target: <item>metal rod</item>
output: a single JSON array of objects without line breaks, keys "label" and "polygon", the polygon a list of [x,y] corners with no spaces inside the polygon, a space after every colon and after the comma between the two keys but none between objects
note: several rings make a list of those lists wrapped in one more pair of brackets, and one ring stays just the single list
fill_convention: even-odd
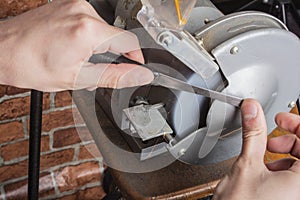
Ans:
[{"label": "metal rod", "polygon": [[285,3],[280,3],[282,15],[282,19],[284,24],[287,25],[287,18],[286,7]]},{"label": "metal rod", "polygon": [[235,11],[236,12],[244,11],[245,10],[250,8],[254,6],[255,4],[260,3],[260,0],[254,0],[250,2],[240,8]]},{"label": "metal rod", "polygon": [[41,134],[42,114],[43,96],[43,92],[32,90],[31,92],[30,115],[30,126],[29,149],[29,155],[28,178],[28,199],[31,200],[37,200],[39,195],[39,182],[40,160],[40,154]]}]

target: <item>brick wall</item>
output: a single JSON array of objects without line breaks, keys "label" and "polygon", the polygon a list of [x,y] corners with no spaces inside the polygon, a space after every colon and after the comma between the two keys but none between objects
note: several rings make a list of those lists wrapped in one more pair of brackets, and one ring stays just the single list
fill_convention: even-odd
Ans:
[{"label": "brick wall", "polygon": [[[67,92],[61,92],[59,93],[45,93],[44,95],[42,132],[40,190],[40,198],[45,199],[100,199],[105,195],[101,186],[101,174],[104,170],[101,156],[92,138],[83,121],[75,126],[72,111],[75,107],[72,103],[71,95]],[[27,90],[20,89],[9,86],[0,86],[0,190],[2,199],[25,199],[27,191],[27,186],[29,123],[30,92]],[[80,137],[76,129],[80,129]]]}]

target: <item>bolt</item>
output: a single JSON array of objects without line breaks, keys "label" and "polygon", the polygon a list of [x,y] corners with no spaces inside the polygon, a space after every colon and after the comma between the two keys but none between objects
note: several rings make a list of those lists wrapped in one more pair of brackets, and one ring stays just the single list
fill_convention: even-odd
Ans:
[{"label": "bolt", "polygon": [[134,101],[134,105],[149,105],[149,103],[146,97],[138,96],[136,96],[133,101]]},{"label": "bolt", "polygon": [[181,149],[178,153],[179,158],[180,157],[184,155],[185,155],[186,151],[186,149]]},{"label": "bolt", "polygon": [[204,24],[206,24],[210,23],[210,21],[207,17],[205,20],[204,18]]},{"label": "bolt", "polygon": [[172,44],[172,37],[168,34],[163,34],[159,36],[159,42],[164,45],[168,46]]},{"label": "bolt", "polygon": [[196,40],[201,47],[204,43],[204,42],[203,38],[196,38]]},{"label": "bolt", "polygon": [[288,106],[290,108],[294,108],[296,106],[296,102],[295,101],[291,101]]},{"label": "bolt", "polygon": [[234,55],[238,53],[239,52],[239,48],[236,46],[235,46],[231,48],[230,53]]}]

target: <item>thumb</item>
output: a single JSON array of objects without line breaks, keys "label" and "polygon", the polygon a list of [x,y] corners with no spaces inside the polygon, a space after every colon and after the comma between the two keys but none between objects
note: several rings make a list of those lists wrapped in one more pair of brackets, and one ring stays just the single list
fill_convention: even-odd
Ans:
[{"label": "thumb", "polygon": [[266,150],[267,140],[267,127],[265,117],[261,105],[257,101],[250,99],[246,99],[243,103],[241,107],[242,118],[243,134],[243,144],[241,156],[250,161],[263,162],[264,156]]}]

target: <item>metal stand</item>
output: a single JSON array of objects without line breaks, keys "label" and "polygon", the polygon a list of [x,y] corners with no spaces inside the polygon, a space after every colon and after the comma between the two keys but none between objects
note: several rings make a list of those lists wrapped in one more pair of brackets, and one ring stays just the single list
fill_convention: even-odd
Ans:
[{"label": "metal stand", "polygon": [[258,7],[261,3],[263,1],[259,0],[254,0],[250,2],[236,10],[235,12],[239,12],[244,10],[251,9],[254,7]]},{"label": "metal stand", "polygon": [[271,6],[270,13],[271,13],[282,19],[283,22],[288,26],[289,26],[287,18],[287,14],[290,13],[299,27],[300,27],[300,16],[295,5],[292,0],[273,0],[269,3]]},{"label": "metal stand", "polygon": [[297,101],[298,112],[300,116],[300,95]]},{"label": "metal stand", "polygon": [[29,155],[28,178],[28,199],[31,200],[37,200],[39,195],[39,182],[40,160],[40,153],[41,135],[42,113],[43,97],[43,93],[35,90],[31,90],[30,117],[30,126],[29,149]]}]

